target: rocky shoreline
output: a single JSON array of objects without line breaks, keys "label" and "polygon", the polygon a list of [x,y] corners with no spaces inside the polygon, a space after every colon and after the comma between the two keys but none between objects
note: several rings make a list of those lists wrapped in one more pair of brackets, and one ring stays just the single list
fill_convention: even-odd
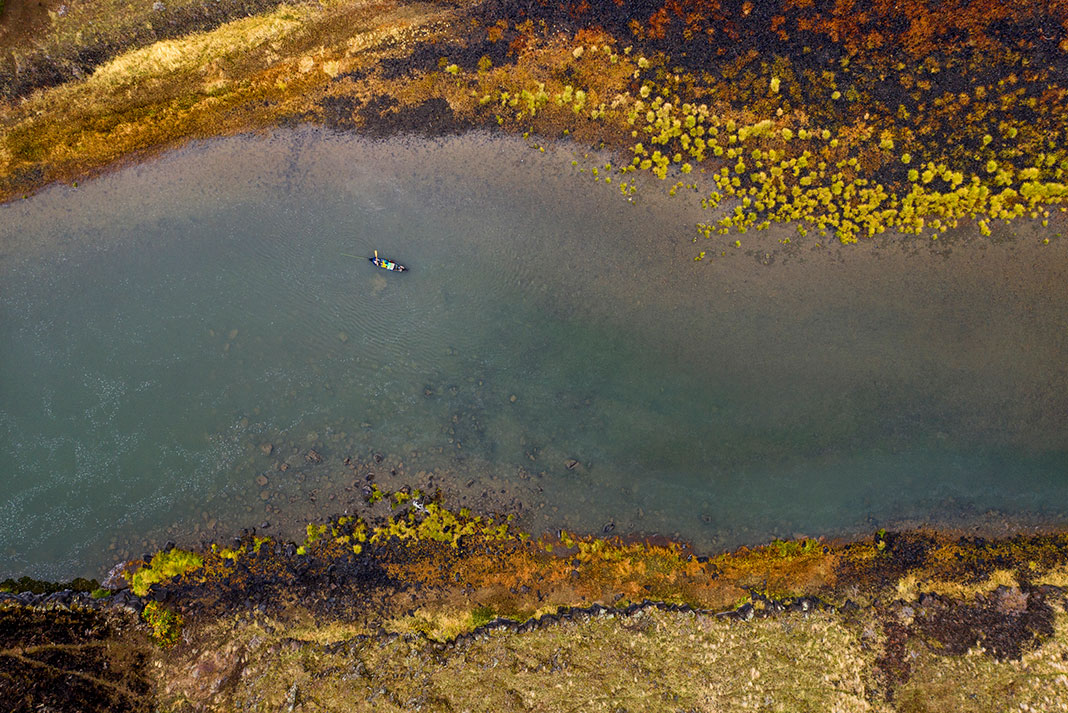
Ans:
[{"label": "rocky shoreline", "polygon": [[46,610],[55,608],[104,610],[121,611],[140,617],[146,603],[141,598],[127,591],[110,592],[106,597],[94,597],[89,593],[67,589],[55,592],[38,594],[31,592],[0,592],[0,605],[11,605],[39,610]]},{"label": "rocky shoreline", "polygon": [[[960,710],[984,710],[1015,703],[1068,704],[1056,687],[1034,686],[1035,675],[1068,683],[1068,534],[992,539],[946,537],[934,532],[879,532],[870,540],[842,543],[782,541],[713,558],[693,556],[684,545],[571,536],[535,539],[486,517],[446,511],[417,492],[376,491],[373,506],[393,505],[376,521],[339,517],[308,528],[304,543],[278,542],[249,533],[226,546],[188,553],[169,546],[146,562],[123,563],[114,569],[107,588],[0,594],[0,688],[29,712],[61,691],[84,710],[381,710],[462,710],[476,689],[493,699],[496,678],[475,673],[502,664],[518,699],[494,702],[494,710],[525,710],[547,680],[566,679],[580,649],[605,667],[583,674],[606,679],[617,703],[655,710],[647,692],[722,651],[706,646],[742,646],[754,662],[738,672],[737,652],[719,668],[703,668],[703,689],[673,682],[670,693],[704,711],[714,698],[742,709],[771,695],[781,710],[912,710],[919,699],[983,702]],[[112,660],[96,655],[116,647],[152,664],[125,672],[105,696],[94,672]],[[654,641],[663,676],[629,675],[624,686],[609,659],[644,669],[651,664],[630,650]],[[843,666],[855,676],[845,688],[798,664],[798,646],[830,669]],[[462,661],[463,673],[477,676],[459,687],[445,674]],[[960,674],[961,668],[984,669],[993,688]],[[92,656],[55,659],[73,641]],[[742,673],[755,699],[734,690]],[[705,647],[679,649],[679,641],[705,641]],[[144,696],[115,696],[142,686]],[[543,705],[563,704],[550,695]]]}]

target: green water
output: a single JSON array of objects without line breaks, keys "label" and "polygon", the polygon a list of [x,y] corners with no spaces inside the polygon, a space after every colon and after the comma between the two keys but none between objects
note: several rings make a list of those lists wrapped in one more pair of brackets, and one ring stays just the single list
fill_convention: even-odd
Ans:
[{"label": "green water", "polygon": [[[693,245],[694,223],[706,219],[693,197],[669,198],[650,183],[633,204],[570,167],[574,146],[537,153],[521,142],[474,136],[434,143],[374,142],[303,131],[211,142],[73,188],[58,187],[0,210],[0,574],[60,577],[91,573],[166,536],[185,541],[342,509],[357,497],[366,467],[352,473],[341,461],[351,455],[417,483],[430,472],[445,491],[493,506],[519,501],[529,528],[678,533],[707,551],[796,534],[854,534],[893,524],[941,523],[961,527],[1063,523],[1068,509],[1068,264],[1061,239],[1042,246],[1038,227],[1021,225],[991,241],[967,240],[967,230],[936,249],[920,239],[843,248],[809,239],[782,245],[788,229]],[[357,258],[373,248],[411,267],[405,275],[388,274]],[[695,264],[698,249],[718,257]]]}]

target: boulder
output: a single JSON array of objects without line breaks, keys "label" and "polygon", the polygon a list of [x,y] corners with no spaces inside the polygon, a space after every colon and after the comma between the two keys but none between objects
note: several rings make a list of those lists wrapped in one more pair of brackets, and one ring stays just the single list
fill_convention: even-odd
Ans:
[{"label": "boulder", "polygon": [[116,565],[110,569],[101,584],[101,587],[112,591],[120,591],[128,588],[129,584],[124,576],[125,573],[135,568],[134,562],[123,562]]}]

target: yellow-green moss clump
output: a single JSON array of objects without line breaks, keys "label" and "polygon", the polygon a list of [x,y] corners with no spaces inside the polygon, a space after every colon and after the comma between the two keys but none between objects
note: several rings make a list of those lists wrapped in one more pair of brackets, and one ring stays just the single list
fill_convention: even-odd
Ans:
[{"label": "yellow-green moss clump", "polygon": [[166,581],[174,577],[187,574],[201,568],[205,562],[201,556],[193,552],[177,549],[157,552],[146,566],[124,573],[132,591],[140,596],[146,595],[153,584]]},{"label": "yellow-green moss clump", "polygon": [[180,641],[182,628],[184,623],[181,616],[158,602],[153,601],[147,603],[142,613],[142,617],[150,628],[150,634],[152,638],[160,647],[167,648],[175,645]]},{"label": "yellow-green moss clump", "polygon": [[[601,136],[616,146],[629,144],[623,164],[588,168],[595,179],[618,184],[623,194],[634,193],[628,173],[641,170],[673,181],[672,193],[682,187],[705,191],[703,204],[707,209],[728,208],[718,220],[699,226],[703,236],[767,228],[773,223],[796,223],[799,233],[833,234],[846,243],[891,231],[937,235],[972,220],[989,236],[989,221],[1029,217],[1047,222],[1051,211],[1068,203],[1068,114],[1065,87],[1046,86],[1051,104],[1020,97],[1043,72],[1015,74],[1027,61],[1006,59],[1008,78],[973,87],[970,94],[945,94],[919,78],[936,71],[981,72],[981,68],[924,62],[880,68],[860,59],[831,66],[818,75],[795,70],[787,57],[759,65],[749,57],[717,76],[672,67],[672,58],[662,52],[649,59],[607,39],[561,55],[570,74],[590,78],[590,86],[539,81],[518,85],[505,69],[468,79],[484,111],[492,111],[497,124],[546,134],[597,135],[588,123],[603,125]],[[866,76],[876,72],[884,83],[927,87],[902,98],[924,111],[881,112],[868,96],[876,89]],[[806,93],[806,103],[792,101],[784,87]],[[836,87],[848,81],[850,95],[842,100]],[[1034,114],[1042,115],[1037,129]]]}]

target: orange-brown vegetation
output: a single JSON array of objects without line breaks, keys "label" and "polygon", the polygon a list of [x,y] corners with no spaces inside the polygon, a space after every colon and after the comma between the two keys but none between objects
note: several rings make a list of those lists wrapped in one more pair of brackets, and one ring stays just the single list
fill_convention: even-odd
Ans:
[{"label": "orange-brown vegetation", "polygon": [[272,609],[298,600],[314,610],[331,593],[344,594],[350,619],[374,630],[377,622],[410,616],[414,606],[424,619],[451,612],[481,609],[519,621],[570,606],[621,606],[646,600],[685,605],[701,610],[725,611],[747,601],[771,599],[786,603],[798,597],[816,597],[839,604],[849,597],[863,603],[896,592],[903,582],[983,582],[994,576],[1021,582],[1033,581],[1068,564],[1068,535],[1035,536],[993,541],[954,538],[933,532],[877,533],[872,540],[836,544],[819,540],[779,541],[710,558],[698,555],[683,543],[578,536],[565,531],[536,539],[510,528],[509,521],[449,510],[415,492],[392,500],[396,513],[374,525],[350,515],[309,527],[304,543],[285,546],[266,538],[248,537],[235,547],[198,553],[204,564],[186,569],[175,579],[161,578],[151,588],[187,616],[218,612],[240,602],[260,602]]}]

